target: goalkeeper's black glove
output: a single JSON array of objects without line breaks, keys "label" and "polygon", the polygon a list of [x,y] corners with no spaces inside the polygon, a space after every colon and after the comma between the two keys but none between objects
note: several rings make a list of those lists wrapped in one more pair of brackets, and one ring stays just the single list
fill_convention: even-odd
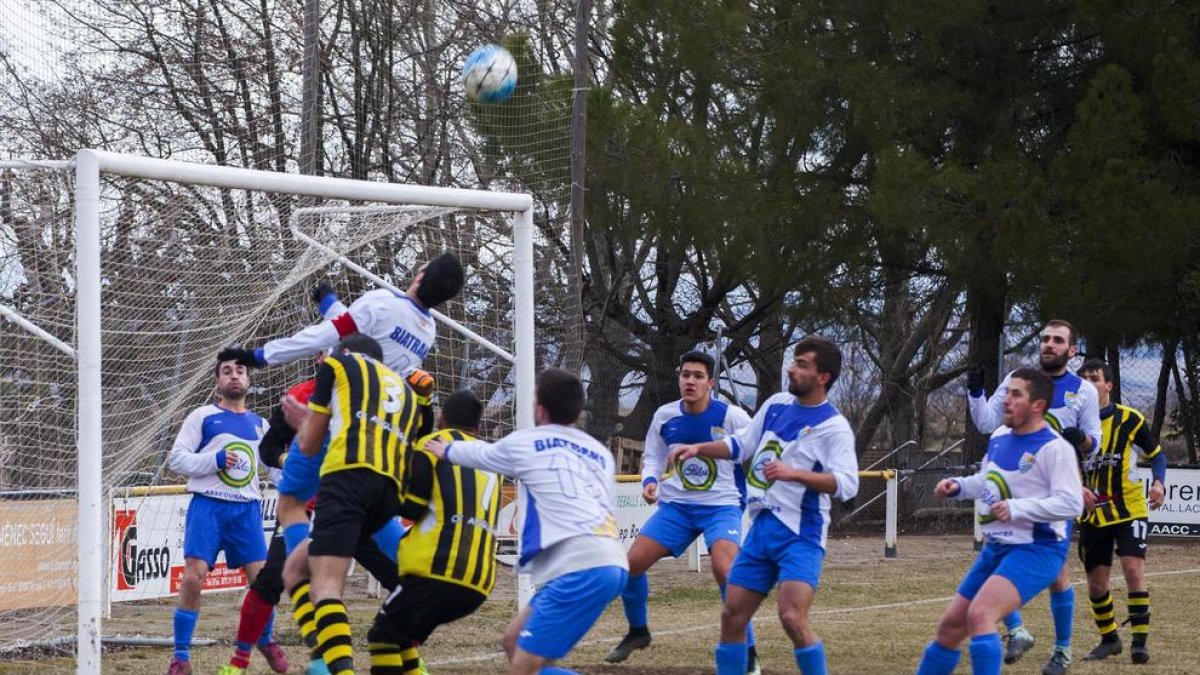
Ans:
[{"label": "goalkeeper's black glove", "polygon": [[239,347],[226,347],[218,353],[217,358],[218,363],[233,360],[249,368],[265,366],[266,362],[261,357],[256,350]]},{"label": "goalkeeper's black glove", "polygon": [[314,304],[321,308],[327,296],[336,296],[336,292],[332,286],[325,282],[318,282],[311,288],[309,295]]},{"label": "goalkeeper's black glove", "polygon": [[1061,432],[1061,436],[1071,444],[1079,455],[1083,454],[1084,448],[1086,441],[1086,436],[1084,432],[1077,427],[1066,427]]},{"label": "goalkeeper's black glove", "polygon": [[971,365],[967,371],[967,383],[968,393],[972,396],[983,395],[984,391],[984,371],[983,367],[976,365]]}]

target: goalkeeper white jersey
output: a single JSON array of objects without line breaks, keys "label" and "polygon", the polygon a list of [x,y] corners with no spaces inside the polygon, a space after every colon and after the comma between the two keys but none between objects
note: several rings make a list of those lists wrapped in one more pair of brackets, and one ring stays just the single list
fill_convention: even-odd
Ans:
[{"label": "goalkeeper white jersey", "polygon": [[[452,463],[502,474],[516,479],[527,506],[521,522],[519,567],[521,571],[531,573],[538,584],[571,571],[612,565],[628,568],[625,552],[617,539],[618,531],[615,510],[615,469],[612,454],[606,447],[584,432],[572,427],[550,424],[517,431],[494,443],[482,441],[455,441],[447,448],[445,458]],[[569,540],[570,552],[554,545]],[[585,550],[587,555],[576,555]]]},{"label": "goalkeeper white jersey", "polygon": [[[1070,536],[1065,520],[1077,518],[1082,512],[1082,484],[1073,447],[1047,426],[1036,432],[1021,435],[1013,434],[1008,427],[1002,427],[994,432],[989,442],[987,454],[979,472],[974,476],[952,479],[960,486],[957,499],[977,499],[977,518],[988,542],[1007,544],[1027,544],[1037,542],[1061,542]],[[1001,521],[992,514],[991,506],[1001,499],[1007,503],[1011,516],[1009,521]]]},{"label": "goalkeeper white jersey", "polygon": [[646,436],[641,474],[643,485],[651,481],[660,482],[658,497],[662,502],[683,502],[708,505],[740,505],[745,497],[745,479],[740,465],[728,459],[717,459],[700,456],[689,459],[674,467],[665,466],[670,447],[679,444],[701,443],[724,438],[746,427],[750,422],[750,416],[739,407],[715,400],[711,401],[705,411],[695,414],[685,413],[683,401],[679,400],[662,406],[656,411]]},{"label": "goalkeeper white jersey", "polygon": [[[828,401],[816,406],[801,406],[791,394],[780,393],[772,396],[762,405],[747,427],[726,439],[733,461],[747,462],[747,504],[752,521],[763,509],[769,511],[800,538],[823,548],[825,544],[832,496],[844,501],[857,495],[859,480],[854,434],[847,420]],[[837,487],[832,495],[808,489],[801,482],[768,480],[764,473],[765,466],[772,461],[782,461],[792,468],[832,474]]]},{"label": "goalkeeper white jersey", "polygon": [[[267,428],[266,420],[252,412],[235,413],[210,403],[191,412],[182,424],[169,457],[169,468],[188,478],[186,488],[188,492],[228,501],[255,501],[261,498],[258,470],[261,461],[258,449],[259,443]],[[236,457],[235,465],[228,469],[217,461],[220,451]]]},{"label": "goalkeeper white jersey", "polygon": [[[1054,384],[1054,396],[1047,412],[1047,420],[1057,432],[1070,427],[1077,427],[1092,438],[1092,452],[1101,448],[1102,431],[1099,413],[1098,394],[1094,386],[1074,373],[1067,372],[1062,375],[1051,378]],[[990,398],[968,396],[970,414],[979,433],[990,434],[1003,426],[1003,407],[1011,372],[1004,379]]]},{"label": "goalkeeper white jersey", "polygon": [[410,297],[384,289],[377,289],[363,294],[348,308],[331,295],[321,309],[326,321],[306,328],[292,336],[268,341],[258,352],[260,359],[268,364],[284,363],[311,356],[319,351],[333,348],[342,337],[358,332],[373,338],[382,346],[384,364],[403,377],[419,368],[434,343],[436,335],[436,323],[430,312],[420,307]]}]

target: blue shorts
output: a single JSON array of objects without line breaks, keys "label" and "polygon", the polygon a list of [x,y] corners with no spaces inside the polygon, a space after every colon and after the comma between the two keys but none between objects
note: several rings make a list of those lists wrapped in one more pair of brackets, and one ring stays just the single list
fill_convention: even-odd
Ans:
[{"label": "blue shorts", "polygon": [[316,495],[320,478],[320,469],[324,459],[328,445],[324,444],[319,452],[313,456],[304,455],[299,449],[297,444],[293,441],[284,464],[280,481],[277,487],[279,493],[293,497],[302,502],[306,502]]},{"label": "blue shorts", "polygon": [[823,548],[798,536],[768,511],[762,511],[756,516],[728,575],[728,582],[764,595],[768,594],[778,581],[800,581],[817,590],[825,552]]},{"label": "blue shorts", "polygon": [[196,494],[191,499],[186,515],[184,538],[184,558],[195,558],[205,561],[211,570],[219,552],[224,550],[228,567],[237,569],[248,563],[267,560],[267,548],[264,535],[260,501],[238,502],[222,500]]},{"label": "blue shorts", "polygon": [[700,533],[704,535],[706,545],[710,550],[717,541],[728,540],[741,547],[742,509],[736,505],[711,505],[668,502],[661,502],[641,530],[641,534],[659,543],[675,557],[682,555]]},{"label": "blue shorts", "polygon": [[1069,539],[1061,542],[1037,542],[1029,544],[1009,544],[987,543],[957,589],[957,594],[972,600],[990,576],[999,575],[1011,581],[1019,592],[1022,605],[1026,604],[1054,581],[1065,563],[1069,546]]},{"label": "blue shorts", "polygon": [[564,658],[594,624],[609,603],[619,596],[626,584],[628,573],[624,568],[610,565],[582,570],[556,577],[537,590],[530,603],[531,612],[520,633],[517,646],[527,652],[550,660]]}]

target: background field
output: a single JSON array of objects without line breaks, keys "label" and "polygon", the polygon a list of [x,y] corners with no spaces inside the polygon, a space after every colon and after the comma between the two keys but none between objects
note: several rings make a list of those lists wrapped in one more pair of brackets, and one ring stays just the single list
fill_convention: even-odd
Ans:
[{"label": "background field", "polygon": [[[902,538],[899,559],[884,560],[881,541],[874,537],[831,540],[822,584],[814,609],[814,626],[827,643],[831,672],[853,674],[911,673],[960,577],[973,559],[970,540],[964,536]],[[705,559],[705,573],[696,574],[677,561],[667,561],[651,571],[651,621],[655,644],[618,667],[603,664],[603,655],[620,637],[625,627],[619,604],[614,603],[565,664],[589,675],[711,672],[711,650],[716,641],[719,606]],[[1085,598],[1082,567],[1072,560],[1077,589],[1075,640],[1076,661],[1071,673],[1130,673],[1178,675],[1200,671],[1200,651],[1194,632],[1196,608],[1200,601],[1200,546],[1177,540],[1154,540],[1148,568],[1153,605],[1150,666],[1132,666],[1125,655],[1094,665],[1077,660],[1096,640]],[[423,652],[434,674],[503,672],[504,662],[496,641],[514,610],[512,575],[503,575],[496,595],[477,615],[438,631]],[[228,656],[236,620],[238,595],[225,594],[206,597],[196,637],[217,639],[217,646],[197,648],[193,657],[196,673],[213,673]],[[119,605],[105,633],[170,636],[170,604],[149,603],[135,606]],[[765,673],[795,673],[789,646],[774,612],[773,598],[769,598],[755,621]],[[171,652],[166,647],[111,650],[104,654],[104,673],[163,673]],[[1048,605],[1044,594],[1027,607],[1026,618],[1040,642],[1025,660],[1005,672],[1039,674],[1053,636]],[[352,621],[359,644],[359,672],[368,673],[363,636],[378,602],[365,596],[364,579],[356,577],[351,592]],[[67,660],[38,659],[0,663],[0,673],[64,672],[74,670]],[[281,617],[277,633],[298,667],[304,655],[289,617]],[[1122,581],[1113,581],[1120,621],[1125,619]],[[250,673],[270,672],[257,655]],[[958,672],[968,671],[965,658]],[[1128,642],[1127,626],[1121,632]]]}]

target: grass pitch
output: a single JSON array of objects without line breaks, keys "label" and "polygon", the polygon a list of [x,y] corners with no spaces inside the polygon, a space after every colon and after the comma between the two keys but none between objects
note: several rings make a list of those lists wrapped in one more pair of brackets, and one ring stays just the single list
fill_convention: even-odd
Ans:
[{"label": "grass pitch", "polygon": [[[968,536],[916,537],[901,538],[898,559],[884,560],[880,537],[830,539],[823,578],[813,609],[813,626],[826,643],[831,673],[852,675],[911,673],[964,572],[975,559]],[[705,560],[702,574],[687,570],[681,561],[667,560],[651,570],[650,624],[655,638],[652,646],[619,665],[604,664],[603,657],[626,629],[618,600],[563,664],[588,675],[684,674],[713,672],[712,651],[718,638],[719,599]],[[1073,674],[1183,675],[1200,672],[1200,644],[1195,640],[1200,593],[1200,543],[1161,539],[1152,540],[1147,568],[1152,601],[1151,664],[1137,667],[1128,662],[1128,626],[1121,627],[1127,653],[1098,663],[1083,663],[1081,658],[1098,640],[1089,611],[1082,567],[1073,557],[1073,577],[1077,584]],[[506,665],[497,640],[515,610],[512,575],[502,573],[496,595],[475,615],[437,631],[422,652],[434,674],[503,673]],[[193,649],[194,673],[214,673],[230,654],[240,595],[219,593],[205,597],[196,637],[216,639],[218,645]],[[113,618],[105,622],[105,634],[171,636],[171,603],[115,604]],[[796,673],[790,645],[777,619],[773,595],[763,605],[754,622],[765,673]],[[1021,662],[1005,669],[1006,673],[1039,673],[1053,642],[1053,628],[1045,592],[1025,608],[1026,621],[1039,642]],[[104,672],[139,675],[165,672],[170,648],[109,649],[104,654]],[[364,632],[381,601],[366,597],[364,579],[353,578],[348,594],[360,673],[368,673]],[[293,672],[302,673],[306,657],[286,608],[277,619],[276,634],[293,660]],[[73,664],[63,658],[0,662],[0,673],[74,672]],[[1118,567],[1112,584],[1120,621],[1126,617],[1123,586]],[[270,673],[257,654],[248,673]],[[970,672],[965,652],[958,673]]]}]

